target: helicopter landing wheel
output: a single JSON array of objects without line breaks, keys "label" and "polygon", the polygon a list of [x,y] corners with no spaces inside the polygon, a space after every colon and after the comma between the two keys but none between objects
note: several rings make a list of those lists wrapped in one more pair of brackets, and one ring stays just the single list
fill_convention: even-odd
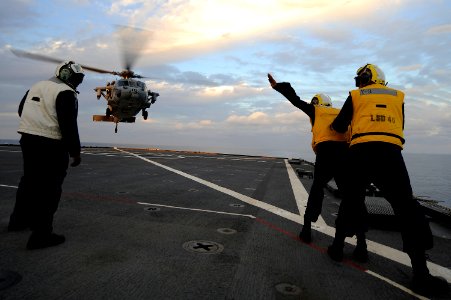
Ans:
[{"label": "helicopter landing wheel", "polygon": [[142,116],[143,114],[143,119],[146,120],[147,120],[148,116],[148,111],[143,111]]},{"label": "helicopter landing wheel", "polygon": [[106,110],[106,115],[107,117],[111,116],[111,111],[109,107],[107,107]]}]

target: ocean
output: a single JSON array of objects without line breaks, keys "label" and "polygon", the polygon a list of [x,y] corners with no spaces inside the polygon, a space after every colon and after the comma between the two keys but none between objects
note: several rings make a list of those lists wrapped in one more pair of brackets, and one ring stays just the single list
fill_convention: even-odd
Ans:
[{"label": "ocean", "polygon": [[414,195],[425,200],[434,200],[439,201],[439,204],[451,208],[451,154],[423,154],[403,153],[404,158],[409,174]]},{"label": "ocean", "polygon": [[[437,204],[451,208],[451,154],[416,154],[403,152],[404,159],[408,170],[414,195],[419,198],[427,200],[434,200],[440,202]],[[236,154],[245,154],[252,155],[252,150],[248,149],[245,153],[236,153],[228,151],[221,152],[221,149],[195,149],[192,147],[175,147],[155,146],[133,145],[115,145],[121,147],[154,148],[173,150],[190,150]],[[0,140],[0,144],[12,144],[19,145],[17,140]],[[94,143],[85,143],[84,146],[114,146],[110,144]],[[309,161],[314,161],[311,156],[307,157],[297,157],[305,159]],[[267,153],[270,157],[271,155],[281,157],[277,154]],[[262,154],[255,151],[257,156]],[[287,158],[296,158],[295,156]]]}]

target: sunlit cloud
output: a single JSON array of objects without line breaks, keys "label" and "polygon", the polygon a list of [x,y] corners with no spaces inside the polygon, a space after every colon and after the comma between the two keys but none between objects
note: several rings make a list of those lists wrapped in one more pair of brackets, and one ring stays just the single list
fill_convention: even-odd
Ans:
[{"label": "sunlit cloud", "polygon": [[185,122],[187,123],[181,122],[177,122],[174,127],[178,130],[193,129],[200,129],[211,128],[214,124],[215,123],[211,120],[201,120],[197,122]]},{"label": "sunlit cloud", "polygon": [[[175,2],[151,1],[120,1],[112,4],[110,10],[111,14],[123,14],[131,10],[130,15],[134,23],[153,32],[152,40],[147,46],[145,53],[153,55],[156,61],[161,62],[176,58],[189,57],[195,54],[231,46],[237,42],[252,41],[271,38],[273,33],[283,28],[291,28],[301,26],[307,27],[327,21],[348,20],[354,18],[360,18],[370,11],[389,3],[392,8],[403,1],[380,1],[376,3],[368,3],[360,1],[339,0],[333,1],[318,1],[306,0],[302,1],[240,0],[218,0],[216,1],[179,1]],[[340,35],[324,29],[323,33],[334,39],[339,39]]]},{"label": "sunlit cloud", "polygon": [[199,92],[199,95],[203,97],[215,97],[222,96],[226,94],[230,94],[229,95],[233,93],[234,89],[232,86],[221,86],[217,87],[208,87],[204,89]]},{"label": "sunlit cloud", "polygon": [[[149,110],[151,118],[145,121],[138,115],[135,124],[120,124],[120,135],[110,135],[112,124],[92,124],[92,114],[104,114],[106,103],[95,101],[94,87],[116,80],[115,76],[87,72],[79,93],[79,125],[82,139],[131,142],[149,140],[172,144],[182,142],[181,137],[185,137],[184,144],[210,141],[205,136],[219,136],[217,146],[223,142],[222,135],[230,138],[229,143],[234,145],[266,140],[280,139],[280,148],[285,142],[295,140],[310,153],[311,126],[308,117],[268,85],[266,73],[273,72],[277,80],[291,82],[301,99],[309,101],[315,93],[324,92],[331,96],[335,107],[339,108],[354,87],[353,78],[358,67],[368,62],[379,64],[385,72],[390,86],[405,91],[407,150],[423,145],[438,145],[435,150],[422,146],[425,151],[444,151],[451,148],[450,133],[451,89],[448,81],[451,76],[451,26],[446,12],[450,4],[446,1],[427,2],[414,0],[366,2],[357,0],[243,1],[174,1],[154,0],[92,1],[74,0],[70,6],[63,1],[49,1],[58,8],[58,18],[48,14],[37,1],[19,1],[13,10],[14,14],[2,13],[0,24],[2,31],[0,54],[2,97],[1,115],[3,137],[17,137],[17,104],[35,80],[53,75],[54,65],[15,57],[7,48],[20,46],[25,50],[64,59],[71,58],[80,63],[108,70],[120,71],[123,66],[123,52],[132,51],[133,70],[144,76],[147,86],[161,95]],[[138,37],[140,52],[134,52],[136,43],[124,48],[117,39],[117,25],[129,26],[138,30],[129,32],[129,37]],[[68,16],[61,22],[61,14]]]},{"label": "sunlit cloud", "polygon": [[403,66],[399,67],[399,69],[398,70],[402,72],[409,71],[417,71],[421,69],[422,67],[422,65],[420,64],[414,64],[416,65]]},{"label": "sunlit cloud", "polygon": [[105,43],[96,43],[96,47],[101,49],[105,49],[109,48],[109,45]]},{"label": "sunlit cloud", "polygon": [[286,113],[277,113],[274,118],[278,124],[300,124],[304,122],[306,122],[306,127],[308,127],[308,118],[305,113],[299,110],[297,110],[292,112]]},{"label": "sunlit cloud", "polygon": [[139,121],[144,123],[155,124],[160,122],[156,119],[154,118],[149,118],[146,120],[142,119],[138,119],[141,120]]},{"label": "sunlit cloud", "polygon": [[261,112],[254,112],[249,115],[245,116],[246,115],[232,115],[227,118],[226,122],[234,124],[252,124],[257,125],[268,124],[271,122],[270,118],[267,113]]},{"label": "sunlit cloud", "polygon": [[447,34],[451,33],[451,24],[443,24],[445,25],[441,25],[430,28],[427,32],[427,33],[432,34]]}]

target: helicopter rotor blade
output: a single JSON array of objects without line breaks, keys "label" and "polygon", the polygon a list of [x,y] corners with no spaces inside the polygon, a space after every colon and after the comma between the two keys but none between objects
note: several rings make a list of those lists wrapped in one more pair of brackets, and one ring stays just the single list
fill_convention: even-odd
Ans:
[{"label": "helicopter rotor blade", "polygon": [[98,73],[106,74],[119,75],[119,72],[114,71],[110,71],[97,68],[84,65],[80,64],[82,67],[84,69]]},{"label": "helicopter rotor blade", "polygon": [[137,28],[130,27],[126,26],[117,25],[118,30],[117,32],[120,45],[122,49],[123,57],[123,65],[126,70],[130,71],[137,60],[141,55],[143,49],[145,45],[149,40],[153,32]]},{"label": "helicopter rotor blade", "polygon": [[[61,59],[33,53],[17,49],[10,49],[12,53],[19,57],[23,57],[41,61],[53,63],[60,63],[66,61],[63,59]],[[92,67],[85,65],[80,64],[84,69],[95,72],[100,73],[107,74],[105,73],[116,75],[120,74],[119,73],[114,71],[105,70],[98,68]]]},{"label": "helicopter rotor blade", "polygon": [[38,54],[27,52],[22,50],[14,49],[10,49],[12,53],[19,57],[23,57],[32,59],[37,60],[54,63],[60,63],[64,61],[63,59],[60,59],[46,56]]}]

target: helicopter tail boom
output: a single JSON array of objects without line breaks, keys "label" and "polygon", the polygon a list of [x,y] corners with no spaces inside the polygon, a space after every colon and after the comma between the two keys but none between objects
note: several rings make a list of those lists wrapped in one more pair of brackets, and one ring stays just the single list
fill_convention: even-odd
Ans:
[{"label": "helicopter tail boom", "polygon": [[98,115],[93,115],[93,121],[98,122],[112,122],[116,123],[120,121],[118,120],[114,116]]}]

